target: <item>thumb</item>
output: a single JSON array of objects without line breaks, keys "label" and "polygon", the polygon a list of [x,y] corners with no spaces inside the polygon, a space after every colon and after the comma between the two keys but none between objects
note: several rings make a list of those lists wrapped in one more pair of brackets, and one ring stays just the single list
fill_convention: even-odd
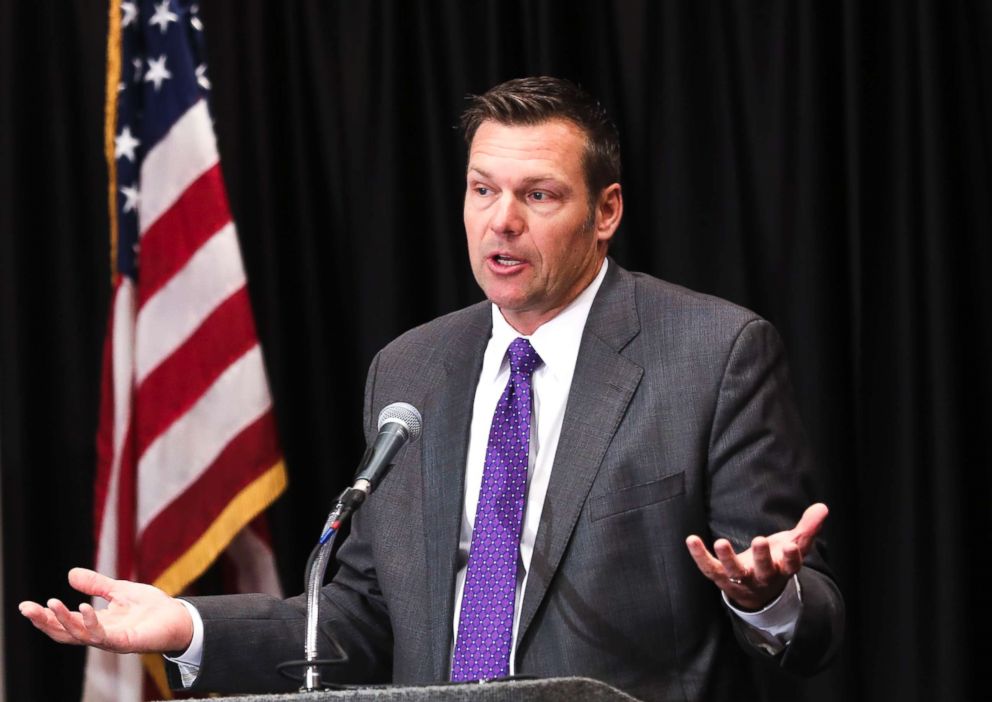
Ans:
[{"label": "thumb", "polygon": [[74,589],[85,594],[98,596],[109,600],[110,592],[116,582],[115,580],[90,569],[77,567],[71,569],[68,574],[68,582]]},{"label": "thumb", "polygon": [[823,523],[830,512],[824,503],[815,503],[806,509],[799,521],[792,530],[792,540],[799,548],[803,556],[807,553],[813,540],[822,527]]}]

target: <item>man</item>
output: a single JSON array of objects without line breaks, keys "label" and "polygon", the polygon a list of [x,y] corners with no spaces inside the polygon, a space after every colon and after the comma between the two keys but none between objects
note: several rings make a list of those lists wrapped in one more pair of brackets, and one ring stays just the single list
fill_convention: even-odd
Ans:
[{"label": "man", "polygon": [[[598,678],[645,699],[747,699],[753,696],[744,650],[800,674],[815,672],[833,657],[843,629],[843,603],[814,543],[827,508],[807,503],[808,454],[790,394],[781,343],[770,325],[745,309],[622,269],[605,255],[623,214],[618,139],[598,103],[572,84],[549,77],[509,81],[474,99],[462,120],[470,149],[464,215],[472,271],[489,301],[445,316],[403,335],[378,354],[369,371],[365,402],[366,437],[374,438],[374,416],[391,401],[409,401],[424,412],[424,435],[398,455],[395,469],[357,516],[339,556],[340,570],[323,591],[321,633],[340,642],[350,660],[327,674],[343,681],[404,683],[498,677],[509,673],[544,676],[583,675]],[[61,602],[23,603],[20,610],[53,639],[119,650],[178,651],[184,680],[199,689],[254,690],[292,687],[274,672],[275,665],[302,650],[304,602],[246,595],[173,601],[149,586],[113,581],[77,568],[69,574],[74,588],[111,599],[110,610],[69,612]],[[717,539],[711,554],[700,536]]]}]

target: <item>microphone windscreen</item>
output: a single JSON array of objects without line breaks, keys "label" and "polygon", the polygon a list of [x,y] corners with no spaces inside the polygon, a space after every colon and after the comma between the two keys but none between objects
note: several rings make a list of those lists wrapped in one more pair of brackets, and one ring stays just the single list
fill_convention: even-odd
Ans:
[{"label": "microphone windscreen", "polygon": [[422,418],[420,412],[413,406],[404,402],[397,402],[388,405],[381,410],[378,419],[378,429],[382,429],[385,424],[391,422],[398,422],[406,428],[409,436],[409,440],[415,440],[420,436],[422,429]]}]

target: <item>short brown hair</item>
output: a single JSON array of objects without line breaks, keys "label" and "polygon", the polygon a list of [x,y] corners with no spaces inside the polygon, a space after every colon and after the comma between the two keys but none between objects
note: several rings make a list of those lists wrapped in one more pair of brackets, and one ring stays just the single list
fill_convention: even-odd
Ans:
[{"label": "short brown hair", "polygon": [[489,120],[505,125],[537,125],[556,118],[571,121],[585,133],[587,142],[583,162],[585,179],[592,199],[604,188],[620,180],[621,172],[620,146],[617,130],[598,101],[580,87],[568,80],[547,76],[536,76],[509,80],[490,89],[482,95],[468,95],[469,105],[461,115],[461,125],[466,143],[470,147],[477,130],[482,123]]}]

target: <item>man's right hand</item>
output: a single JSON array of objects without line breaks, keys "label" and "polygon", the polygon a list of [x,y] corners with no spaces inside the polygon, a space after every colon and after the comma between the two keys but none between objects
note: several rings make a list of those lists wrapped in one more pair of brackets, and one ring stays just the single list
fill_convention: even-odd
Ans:
[{"label": "man's right hand", "polygon": [[26,601],[19,605],[20,612],[38,628],[54,640],[61,643],[88,645],[118,653],[147,652],[180,652],[189,647],[193,632],[192,620],[185,606],[154,586],[123,580],[115,580],[88,569],[74,568],[68,574],[69,585],[87,595],[103,597],[109,604],[107,608],[96,610],[87,603],[80,604],[78,612],[70,611],[60,600],[49,599],[46,607],[34,602]]}]

